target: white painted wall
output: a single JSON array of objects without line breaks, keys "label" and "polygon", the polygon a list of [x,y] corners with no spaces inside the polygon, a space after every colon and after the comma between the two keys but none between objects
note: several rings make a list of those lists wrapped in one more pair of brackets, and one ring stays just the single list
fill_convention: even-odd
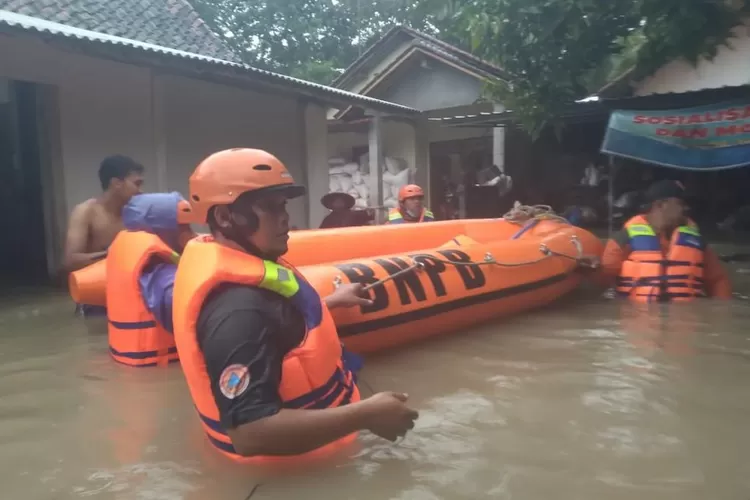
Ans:
[{"label": "white painted wall", "polygon": [[[165,107],[165,127],[168,188],[177,190],[187,195],[189,176],[200,161],[212,153],[224,149],[236,147],[250,147],[264,149],[276,155],[287,167],[298,182],[303,182],[303,144],[299,132],[296,100],[174,76],[164,76]],[[302,227],[307,225],[304,203],[299,201],[290,205],[292,224]]]},{"label": "white painted wall", "polygon": [[[58,51],[34,39],[3,37],[0,42],[0,75],[8,78],[54,85],[59,89],[60,127],[62,147],[62,166],[65,171],[64,189],[68,208],[100,192],[97,176],[98,164],[104,156],[115,153],[130,155],[147,165],[155,161],[151,142],[149,72],[145,69]],[[155,179],[153,169],[147,172],[147,183],[152,184]]]},{"label": "white painted wall", "polygon": [[750,83],[750,22],[733,30],[736,37],[729,41],[729,47],[725,46],[720,47],[716,57],[711,61],[704,59],[695,66],[685,60],[675,60],[663,66],[650,77],[637,84],[634,89],[634,94],[639,96],[657,93],[677,92],[676,93],[726,86],[744,85]]},{"label": "white painted wall", "polygon": [[[73,206],[101,192],[96,173],[100,162],[107,155],[119,153],[131,156],[146,166],[146,191],[157,191],[157,164],[162,163],[166,170],[163,176],[165,190],[178,190],[187,196],[187,179],[199,161],[209,154],[224,148],[246,146],[267,149],[284,161],[296,179],[302,183],[306,157],[327,157],[325,113],[317,110],[301,111],[296,98],[260,93],[173,76],[154,76],[150,69],[103,60],[59,50],[31,37],[1,36],[0,41],[0,77],[53,85],[58,89],[61,153],[54,167],[62,169],[63,185],[59,186],[66,209],[47,216],[56,218],[62,233],[66,227],[67,216]],[[290,206],[292,223],[302,228],[308,225],[308,201],[301,200]],[[161,85],[156,104],[152,102],[152,77]],[[315,187],[313,195],[320,199],[320,187]]]}]

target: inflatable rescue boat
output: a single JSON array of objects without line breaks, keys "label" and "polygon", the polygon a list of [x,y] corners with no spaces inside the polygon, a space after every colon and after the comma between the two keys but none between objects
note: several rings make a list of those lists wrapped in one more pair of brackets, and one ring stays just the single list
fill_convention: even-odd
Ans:
[{"label": "inflatable rescue boat", "polygon": [[[321,296],[326,296],[342,283],[362,283],[373,301],[371,306],[336,310],[332,312],[344,344],[352,351],[362,353],[378,351],[548,304],[575,288],[583,278],[580,263],[584,257],[599,257],[602,251],[602,242],[586,230],[571,225],[562,218],[531,218],[521,223],[503,218],[444,221],[420,224],[306,230],[290,232],[289,252],[283,257],[299,269]],[[106,260],[102,260],[69,275],[70,296],[78,303],[105,305]]]},{"label": "inflatable rescue boat", "polygon": [[[337,234],[332,230],[324,236],[318,231],[299,234],[287,257],[322,296],[328,296],[342,283],[362,283],[373,301],[373,305],[332,311],[342,341],[349,350],[358,353],[376,352],[440,334],[450,332],[549,304],[577,287],[584,276],[581,265],[589,257],[600,257],[603,245],[599,239],[587,231],[557,220],[531,221],[522,227],[502,219],[440,222],[408,226],[394,226],[386,233],[373,232],[373,227],[350,228]],[[354,258],[339,260],[346,252]],[[319,249],[314,240],[327,243]]]}]

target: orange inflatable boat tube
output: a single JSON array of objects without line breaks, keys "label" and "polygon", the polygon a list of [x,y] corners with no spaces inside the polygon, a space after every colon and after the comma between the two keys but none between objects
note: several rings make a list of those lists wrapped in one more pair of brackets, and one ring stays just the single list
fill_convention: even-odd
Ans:
[{"label": "orange inflatable boat tube", "polygon": [[[458,234],[465,234],[476,239],[481,236],[508,239],[520,226],[507,223],[502,219],[480,219],[472,220],[435,222],[422,224],[371,226],[344,228],[302,230],[290,232],[289,251],[285,259],[296,265],[307,265],[416,250],[434,245],[438,245]],[[70,274],[68,280],[70,294],[75,303],[106,306],[106,259],[103,259]]]},{"label": "orange inflatable boat tube", "polygon": [[[464,234],[459,234],[432,248],[305,266],[298,268],[322,296],[328,296],[340,283],[361,283],[367,287],[373,305],[332,311],[343,342],[353,352],[366,353],[384,350],[435,335],[458,330],[508,315],[548,304],[575,288],[583,278],[577,260],[583,257],[600,255],[603,246],[600,240],[585,230],[557,222],[543,221],[515,240],[507,236],[512,233],[503,221],[495,221],[495,234],[505,236],[504,240],[488,240],[488,233],[482,232],[476,236],[484,237],[484,243]],[[480,227],[467,221],[465,229]],[[331,244],[329,255],[340,251]],[[373,242],[373,245],[387,246],[390,242]],[[513,224],[514,233],[520,228]]]},{"label": "orange inflatable boat tube", "polygon": [[[289,251],[284,258],[296,266],[308,266],[357,259],[370,259],[380,255],[393,255],[437,248],[459,235],[479,244],[487,244],[494,241],[510,241],[515,235],[520,240],[536,237],[565,228],[570,231],[589,234],[583,230],[555,220],[535,220],[525,226],[499,218],[443,221],[432,223],[303,230],[290,232]],[[106,306],[106,258],[69,275],[69,292],[75,303]]]}]

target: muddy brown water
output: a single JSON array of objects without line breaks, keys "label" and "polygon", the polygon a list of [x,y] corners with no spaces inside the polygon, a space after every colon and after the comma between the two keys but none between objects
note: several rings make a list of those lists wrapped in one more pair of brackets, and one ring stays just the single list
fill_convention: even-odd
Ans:
[{"label": "muddy brown water", "polygon": [[356,455],[323,468],[286,477],[262,477],[216,456],[200,430],[180,369],[127,369],[108,359],[104,322],[75,319],[70,301],[63,293],[6,299],[0,310],[0,498],[11,500],[79,499],[186,500],[308,499],[379,500],[496,499],[545,500],[555,498],[586,500],[617,499],[745,499],[750,492],[750,304],[741,293],[750,291],[750,269],[732,268],[738,298],[731,302],[702,301],[688,306],[640,308],[584,291],[543,310],[368,359],[362,377],[365,394],[372,389],[406,391],[421,414],[416,429],[396,445],[363,434]]}]

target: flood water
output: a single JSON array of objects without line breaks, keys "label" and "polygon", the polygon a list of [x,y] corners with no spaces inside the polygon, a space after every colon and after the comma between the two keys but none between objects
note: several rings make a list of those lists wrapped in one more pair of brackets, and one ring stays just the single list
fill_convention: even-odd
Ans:
[{"label": "flood water", "polygon": [[[0,498],[12,500],[75,499],[190,500],[304,499],[381,500],[494,499],[546,500],[557,498],[584,500],[621,499],[744,499],[750,490],[750,303],[741,297],[731,302],[708,301],[647,309],[583,293],[543,310],[368,359],[362,377],[363,395],[373,390],[405,391],[421,414],[414,431],[396,445],[363,434],[359,451],[349,460],[290,477],[261,477],[216,455],[204,439],[178,365],[163,369],[130,369],[116,364],[108,358],[105,326],[74,317],[69,299],[63,294],[5,301],[0,317]],[[750,270],[739,265],[732,270],[736,291],[750,293]]]}]

